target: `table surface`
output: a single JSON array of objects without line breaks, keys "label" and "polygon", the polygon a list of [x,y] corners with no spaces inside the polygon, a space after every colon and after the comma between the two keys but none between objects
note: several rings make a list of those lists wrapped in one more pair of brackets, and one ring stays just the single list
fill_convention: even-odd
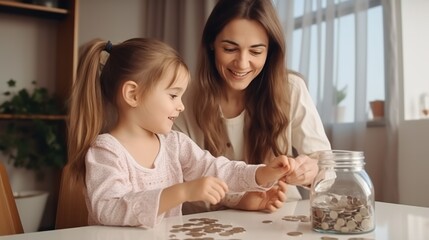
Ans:
[{"label": "table surface", "polygon": [[[13,235],[0,237],[1,240],[21,240],[25,239],[32,240],[111,240],[152,239],[252,239],[258,240],[267,239],[295,239],[304,240],[309,239],[316,240],[325,237],[342,240],[367,240],[371,239],[378,240],[425,240],[429,239],[429,208],[377,202],[375,206],[376,229],[370,233],[360,234],[324,234],[313,231],[310,222],[288,221],[282,220],[286,216],[310,215],[310,206],[308,200],[294,202],[288,202],[281,209],[274,213],[252,212],[229,210],[202,213],[164,219],[162,223],[152,229],[147,229],[128,227],[93,226],[38,232]],[[209,233],[203,236],[195,236],[187,235],[190,231],[181,232],[182,227],[194,228],[194,232],[203,232],[195,230],[196,226],[183,226],[183,224],[196,223],[206,219],[214,219],[225,228],[222,232]],[[245,232],[228,233],[226,229],[244,228]],[[301,232],[302,236],[288,236],[289,232]],[[272,223],[262,223],[267,220]]]}]

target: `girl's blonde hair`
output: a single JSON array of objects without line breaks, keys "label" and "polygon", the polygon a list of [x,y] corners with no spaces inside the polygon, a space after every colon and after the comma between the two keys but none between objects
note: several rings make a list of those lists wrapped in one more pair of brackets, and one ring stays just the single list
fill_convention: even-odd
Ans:
[{"label": "girl's blonde hair", "polygon": [[[72,172],[76,178],[85,177],[85,156],[91,145],[99,134],[108,132],[116,123],[118,111],[118,95],[124,82],[130,80],[134,81],[139,85],[139,94],[144,94],[152,89],[167,72],[174,68],[176,77],[182,67],[189,73],[188,67],[176,51],[166,44],[154,39],[134,38],[116,45],[97,39],[90,42],[85,46],[79,60],[77,72],[77,78],[73,85],[69,104],[68,127],[68,157]],[[170,84],[176,80],[174,76]],[[107,57],[105,64],[103,60]]]},{"label": "girl's blonde hair", "polygon": [[251,83],[245,91],[245,106],[246,110],[244,136],[245,141],[244,150],[245,160],[249,163],[262,163],[265,159],[273,154],[278,155],[287,153],[288,143],[286,136],[286,129],[289,123],[288,114],[289,110],[288,81],[288,74],[285,68],[285,42],[281,24],[270,0],[219,0],[208,19],[203,32],[198,64],[197,69],[197,81],[193,82],[193,90],[196,94],[194,105],[195,112],[200,112],[196,116],[196,120],[204,135],[205,148],[217,156],[225,153],[227,146],[227,135],[219,109],[224,83],[216,69],[214,52],[212,48],[216,37],[228,23],[235,19],[247,19],[256,21],[264,27],[269,37],[269,45],[267,59],[262,71]]}]

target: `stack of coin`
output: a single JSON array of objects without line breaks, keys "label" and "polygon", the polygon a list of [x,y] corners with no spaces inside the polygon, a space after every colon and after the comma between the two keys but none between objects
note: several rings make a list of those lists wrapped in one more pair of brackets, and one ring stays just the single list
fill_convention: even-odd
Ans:
[{"label": "stack of coin", "polygon": [[366,200],[363,200],[356,197],[348,196],[335,196],[331,195],[329,196],[325,196],[325,201],[313,204],[311,212],[312,226],[314,230],[319,232],[340,233],[362,233],[372,231],[374,228],[374,212],[371,205],[368,205]]},{"label": "stack of coin", "polygon": [[[218,223],[218,219],[204,218],[192,218],[186,223],[172,226],[170,238],[172,240],[178,237],[174,234],[181,232],[188,236],[200,239],[205,236],[211,234],[217,234],[220,236],[229,236],[247,231],[241,227],[235,227],[231,225],[222,224]],[[212,239],[214,238],[209,238],[205,237],[204,239]]]}]

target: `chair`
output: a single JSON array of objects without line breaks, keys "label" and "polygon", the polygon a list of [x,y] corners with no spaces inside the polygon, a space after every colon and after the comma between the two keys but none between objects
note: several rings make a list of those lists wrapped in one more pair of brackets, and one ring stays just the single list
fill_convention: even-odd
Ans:
[{"label": "chair", "polygon": [[1,222],[0,227],[0,235],[7,235],[23,233],[23,229],[22,225],[16,205],[15,201],[10,184],[9,178],[3,163],[0,161],[0,218]]},{"label": "chair", "polygon": [[76,182],[73,181],[70,170],[70,165],[68,164],[62,169],[61,183],[59,191],[58,206],[57,205],[56,221],[55,228],[57,229],[70,228],[84,226],[88,226],[88,213],[83,192],[84,188],[84,183],[82,179]]}]

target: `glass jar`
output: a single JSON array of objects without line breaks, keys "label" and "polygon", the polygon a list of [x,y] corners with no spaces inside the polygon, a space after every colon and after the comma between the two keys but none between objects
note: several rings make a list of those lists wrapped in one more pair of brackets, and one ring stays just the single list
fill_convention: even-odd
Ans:
[{"label": "glass jar", "polygon": [[361,233],[366,233],[375,229],[375,222],[374,189],[370,178],[363,167],[365,165],[363,152],[354,151],[332,150],[316,152],[314,157],[318,159],[319,171],[312,185],[310,194],[311,216],[312,227],[314,231],[325,233],[336,233],[340,234]]}]

